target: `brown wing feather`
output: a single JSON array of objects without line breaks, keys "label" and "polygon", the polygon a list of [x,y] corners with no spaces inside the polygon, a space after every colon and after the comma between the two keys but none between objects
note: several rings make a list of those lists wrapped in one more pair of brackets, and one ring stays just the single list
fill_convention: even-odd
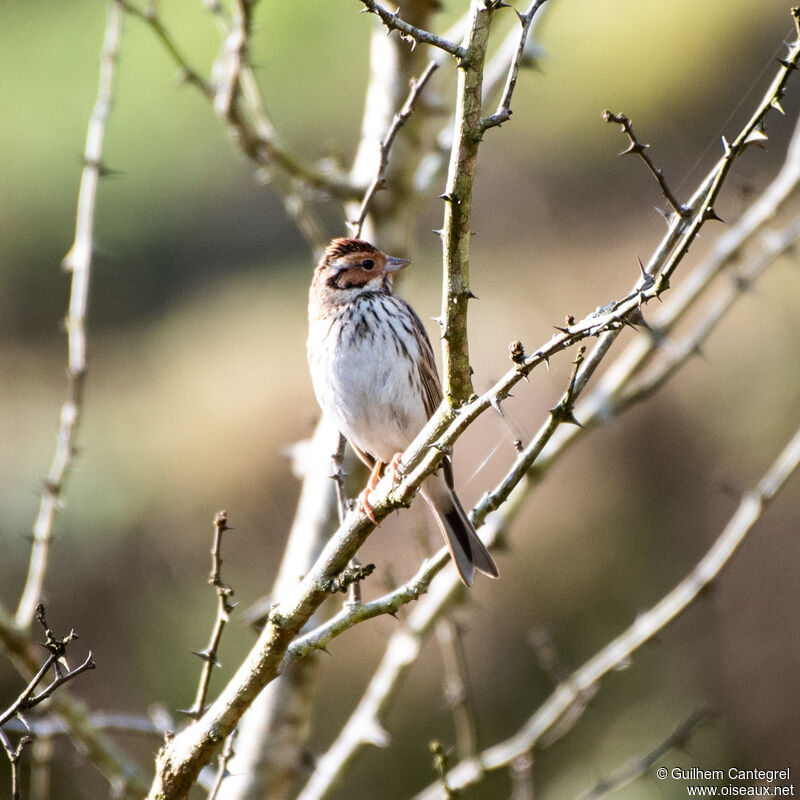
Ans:
[{"label": "brown wing feather", "polygon": [[411,307],[407,306],[410,315],[416,328],[418,335],[421,356],[418,365],[419,375],[423,393],[423,398],[426,415],[430,417],[438,407],[442,399],[442,392],[432,347],[428,336],[423,324],[416,313]]},{"label": "brown wing feather", "polygon": [[[422,357],[419,362],[418,366],[423,395],[425,410],[428,417],[432,416],[440,404],[443,396],[440,381],[436,367],[433,351],[428,335],[419,317],[409,306],[409,310],[420,335],[420,349]],[[442,462],[444,475],[447,486],[452,490],[454,486],[454,479],[451,459],[446,456]]]}]

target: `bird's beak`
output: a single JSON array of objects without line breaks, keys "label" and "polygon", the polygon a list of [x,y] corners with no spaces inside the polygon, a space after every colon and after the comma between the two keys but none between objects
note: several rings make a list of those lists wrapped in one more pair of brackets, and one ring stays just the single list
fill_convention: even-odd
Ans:
[{"label": "bird's beak", "polygon": [[384,271],[388,273],[394,273],[406,267],[410,262],[405,259],[395,257],[387,256]]}]

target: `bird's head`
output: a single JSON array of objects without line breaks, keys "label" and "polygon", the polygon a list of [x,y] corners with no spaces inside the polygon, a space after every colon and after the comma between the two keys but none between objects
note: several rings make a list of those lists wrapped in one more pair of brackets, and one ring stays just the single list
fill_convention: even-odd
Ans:
[{"label": "bird's head", "polygon": [[388,256],[369,243],[361,240],[345,238],[337,238],[330,243],[317,266],[312,287],[316,286],[318,291],[334,292],[342,292],[350,295],[362,291],[391,292],[393,274],[407,266],[409,262],[404,259]]}]

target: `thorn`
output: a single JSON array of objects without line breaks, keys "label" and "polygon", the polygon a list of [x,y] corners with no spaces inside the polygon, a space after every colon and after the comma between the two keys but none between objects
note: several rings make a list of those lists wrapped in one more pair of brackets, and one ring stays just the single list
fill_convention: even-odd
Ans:
[{"label": "thorn", "polygon": [[433,228],[432,233],[440,237],[442,237],[445,233],[444,229],[434,229]]},{"label": "thorn", "polygon": [[725,224],[725,220],[720,217],[712,206],[707,206],[704,210],[703,214],[704,220],[709,220],[723,222],[721,223]]},{"label": "thorn", "polygon": [[631,154],[640,154],[650,146],[647,144],[643,144],[637,141],[633,141],[625,150],[621,151],[618,155],[621,156]]},{"label": "thorn", "polygon": [[744,141],[744,145],[755,144],[763,147],[765,142],[769,139],[767,135],[762,128],[757,127],[748,135]]},{"label": "thorn", "polygon": [[627,314],[623,320],[623,322],[636,330],[636,326],[640,325],[646,328],[647,330],[652,331],[652,327],[648,324],[643,315],[641,309],[638,307],[633,309]]},{"label": "thorn", "polygon": [[647,272],[643,263],[637,254],[637,261],[640,268],[641,273],[642,277],[642,289],[646,289],[651,287],[655,283],[655,279],[652,275]]},{"label": "thorn", "polygon": [[667,223],[669,223],[672,215],[672,211],[665,209],[660,208],[656,206],[654,209],[658,213],[664,218]]},{"label": "thorn", "polygon": [[776,97],[770,103],[771,107],[778,111],[780,114],[785,116],[786,113],[781,104],[779,99]]},{"label": "thorn", "polygon": [[730,145],[727,140],[725,136],[722,136],[721,139],[723,146],[724,154],[727,158],[731,153]]},{"label": "thorn", "polygon": [[782,66],[788,70],[792,70],[797,69],[797,65],[785,59],[779,58],[775,58]]},{"label": "thorn", "polygon": [[468,289],[464,292],[464,296],[469,299],[475,300],[479,300],[479,297],[473,293],[470,289]]},{"label": "thorn", "polygon": [[577,419],[574,415],[572,409],[559,403],[554,407],[549,410],[550,414],[559,421],[575,425],[581,428],[584,427]]},{"label": "thorn", "polygon": [[490,400],[490,405],[498,412],[501,417],[505,417],[501,404],[500,400],[494,395]]},{"label": "thorn", "polygon": [[214,667],[220,667],[221,665],[218,661],[214,655],[207,650],[200,651],[190,651],[195,655],[199,657],[206,662],[211,662]]}]

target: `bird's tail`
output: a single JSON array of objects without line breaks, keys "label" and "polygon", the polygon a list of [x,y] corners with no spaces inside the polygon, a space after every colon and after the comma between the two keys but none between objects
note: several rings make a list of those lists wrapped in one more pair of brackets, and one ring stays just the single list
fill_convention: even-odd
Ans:
[{"label": "bird's tail", "polygon": [[468,518],[455,492],[447,486],[440,474],[434,474],[423,483],[421,493],[431,508],[448,547],[461,579],[467,586],[471,586],[476,570],[492,578],[497,578],[499,574],[496,564]]}]

